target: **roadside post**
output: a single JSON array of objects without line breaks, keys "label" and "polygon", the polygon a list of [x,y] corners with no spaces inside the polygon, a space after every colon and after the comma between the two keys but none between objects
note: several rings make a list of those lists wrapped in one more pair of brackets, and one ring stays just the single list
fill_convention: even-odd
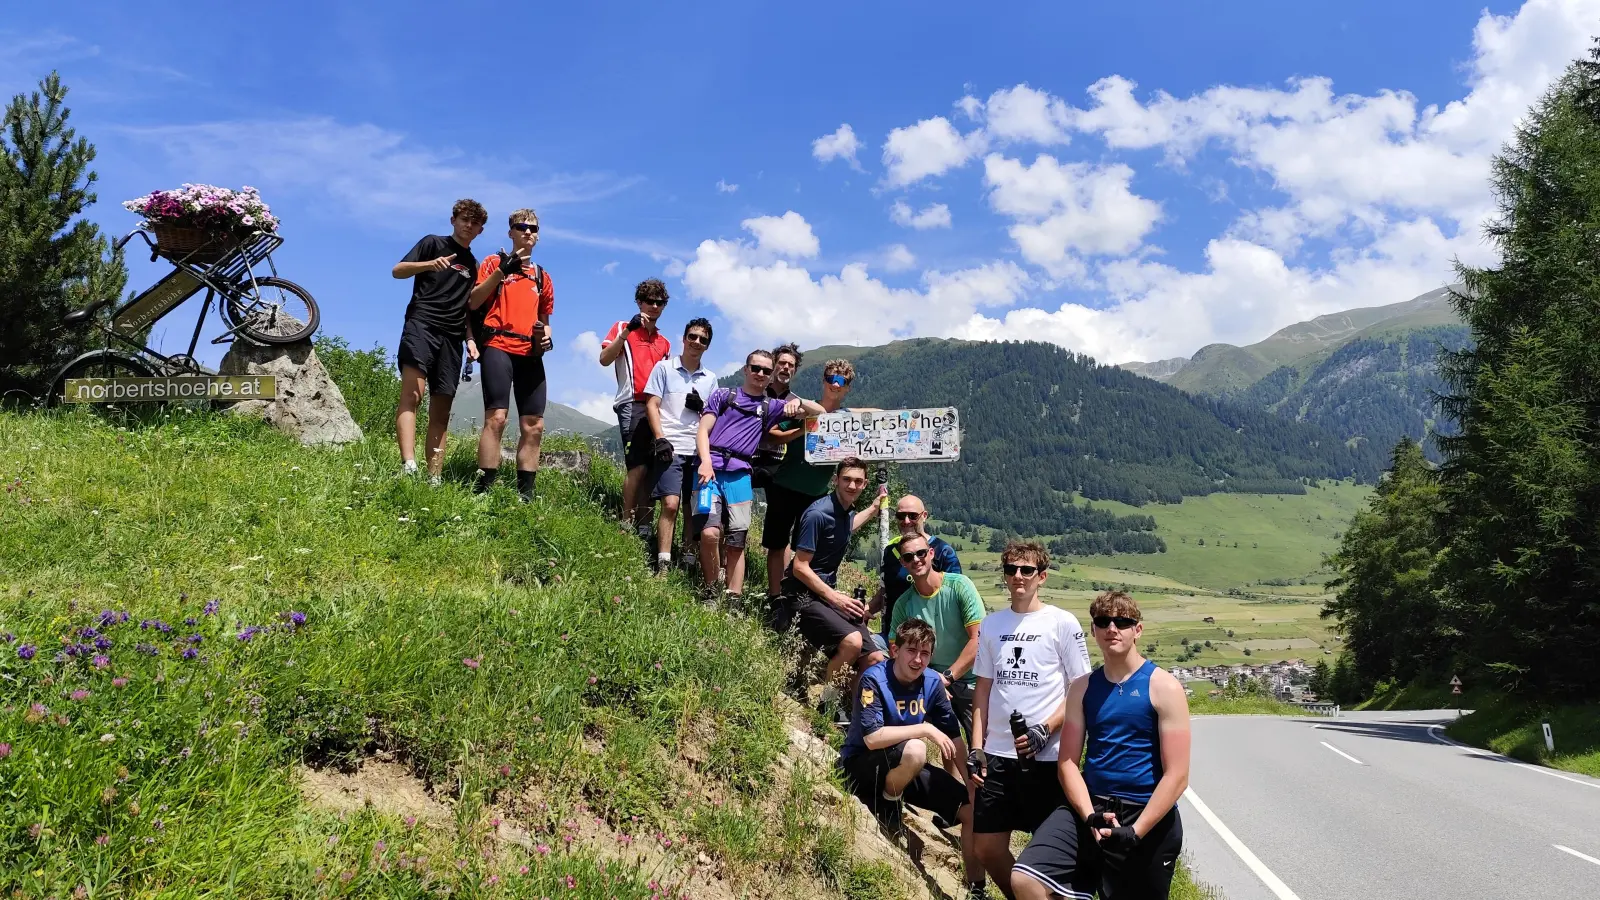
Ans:
[{"label": "roadside post", "polygon": [[1554,754],[1554,743],[1551,725],[1547,721],[1542,723],[1542,730],[1545,743],[1548,752]]},{"label": "roadside post", "polygon": [[[814,465],[829,465],[854,456],[866,462],[903,463],[956,462],[960,457],[960,432],[958,411],[952,407],[830,412],[807,420],[804,441],[805,461]],[[879,512],[879,552],[889,541],[890,513],[885,505]],[[878,469],[875,480],[880,487],[888,483],[888,472],[885,464]]]},{"label": "roadside post", "polygon": [[1457,697],[1458,705],[1458,718],[1462,715],[1462,711],[1460,707],[1460,696],[1462,693],[1462,683],[1458,675],[1453,675],[1450,683],[1452,690],[1452,694]]}]

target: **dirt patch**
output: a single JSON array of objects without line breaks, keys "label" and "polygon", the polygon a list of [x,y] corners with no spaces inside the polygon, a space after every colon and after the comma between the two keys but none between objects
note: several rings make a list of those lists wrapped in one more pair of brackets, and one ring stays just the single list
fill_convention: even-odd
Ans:
[{"label": "dirt patch", "polygon": [[420,823],[431,825],[449,824],[453,816],[451,808],[434,797],[425,783],[404,766],[392,759],[380,756],[364,759],[354,771],[346,772],[333,769],[300,768],[298,775],[301,793],[309,805],[340,812],[354,812],[366,808],[405,819],[414,818]]}]

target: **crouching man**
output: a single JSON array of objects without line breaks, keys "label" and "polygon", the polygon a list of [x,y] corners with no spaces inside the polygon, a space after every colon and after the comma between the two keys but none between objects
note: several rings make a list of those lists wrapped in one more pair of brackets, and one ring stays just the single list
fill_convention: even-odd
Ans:
[{"label": "crouching man", "polygon": [[[1093,634],[1105,660],[1103,666],[1073,682],[1067,695],[1057,771],[1068,802],[1048,817],[1013,867],[1011,885],[1018,900],[1041,900],[1053,896],[1087,898],[1096,892],[1102,900],[1166,900],[1182,845],[1182,826],[1176,803],[1188,784],[1191,738],[1187,698],[1177,678],[1141,655],[1136,647],[1143,628],[1138,604],[1125,592],[1101,593],[1091,606]],[[1087,751],[1078,763],[1086,739]]]},{"label": "crouching man", "polygon": [[[839,765],[844,781],[885,826],[896,831],[901,825],[903,803],[932,812],[941,828],[959,823],[964,840],[971,835],[972,807],[960,775],[965,754],[959,725],[941,676],[929,667],[936,639],[932,625],[914,617],[901,623],[896,632],[894,656],[869,666],[862,674],[855,714],[840,754]],[[974,896],[983,896],[982,871],[970,853],[963,852],[966,876]],[[929,764],[928,741],[938,747],[944,769]]]}]

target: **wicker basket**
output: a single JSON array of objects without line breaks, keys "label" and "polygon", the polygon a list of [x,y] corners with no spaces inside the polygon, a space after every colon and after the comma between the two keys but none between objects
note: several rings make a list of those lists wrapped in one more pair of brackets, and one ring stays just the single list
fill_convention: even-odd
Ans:
[{"label": "wicker basket", "polygon": [[231,235],[216,233],[193,227],[158,222],[151,225],[155,236],[157,253],[172,261],[183,261],[195,264],[215,263],[232,250],[236,242]]}]

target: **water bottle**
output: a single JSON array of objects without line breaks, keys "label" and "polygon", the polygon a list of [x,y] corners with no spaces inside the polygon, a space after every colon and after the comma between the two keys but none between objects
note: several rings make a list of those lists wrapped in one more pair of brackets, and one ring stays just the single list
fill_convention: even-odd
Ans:
[{"label": "water bottle", "polygon": [[714,480],[699,486],[696,491],[695,512],[700,515],[709,515],[712,510],[713,501],[716,493]]},{"label": "water bottle", "polygon": [[853,589],[852,594],[852,598],[862,603],[864,608],[866,603],[866,591],[864,586],[858,586]]},{"label": "water bottle", "polygon": [[[1020,711],[1013,710],[1010,716],[1009,722],[1012,735],[1015,738],[1024,736],[1028,730],[1028,724]],[[1032,772],[1032,758],[1018,752],[1019,770],[1025,773]]]}]

